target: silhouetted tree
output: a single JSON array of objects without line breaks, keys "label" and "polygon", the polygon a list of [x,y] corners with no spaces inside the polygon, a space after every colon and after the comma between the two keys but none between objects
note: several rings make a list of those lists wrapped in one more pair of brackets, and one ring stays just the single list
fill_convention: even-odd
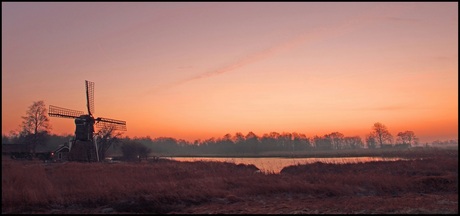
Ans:
[{"label": "silhouetted tree", "polygon": [[205,140],[204,140],[200,146],[202,147],[204,152],[214,154],[218,152],[218,151],[216,143],[216,139],[213,137],[210,138]]},{"label": "silhouetted tree", "polygon": [[8,135],[4,135],[7,137],[4,139],[8,139],[8,142],[6,143],[15,144],[21,143],[20,140],[20,130],[11,130]]},{"label": "silhouetted tree", "polygon": [[377,142],[375,136],[371,133],[367,135],[366,136],[366,142],[367,146],[369,149],[373,149],[376,148]]},{"label": "silhouetted tree", "polygon": [[236,143],[240,143],[245,141],[245,139],[244,135],[240,132],[236,132],[234,136],[232,138],[233,142]]},{"label": "silhouetted tree", "polygon": [[148,148],[142,144],[138,142],[134,141],[127,141],[129,142],[124,142],[121,147],[122,152],[124,160],[132,161],[137,160],[146,159],[151,151],[152,150]]},{"label": "silhouetted tree", "polygon": [[319,136],[315,135],[313,139],[315,144],[316,148],[320,150],[331,150],[333,148],[331,138],[324,136]]},{"label": "silhouetted tree", "polygon": [[240,132],[236,132],[232,139],[235,144],[235,151],[238,153],[244,153],[244,151],[245,145],[244,147],[245,140],[245,136]]},{"label": "silhouetted tree", "polygon": [[228,141],[232,141],[232,135],[228,133],[223,136],[223,140]]},{"label": "silhouetted tree", "polygon": [[21,125],[20,140],[25,144],[29,145],[29,146],[35,155],[37,145],[45,145],[47,136],[51,128],[47,114],[47,110],[44,101],[40,100],[35,102],[30,106],[29,106],[25,116],[22,116],[23,121]]},{"label": "silhouetted tree", "polygon": [[235,153],[235,146],[233,141],[232,140],[232,135],[228,133],[224,135],[222,139],[218,140],[219,144],[220,147],[221,145],[221,149],[224,154],[227,153]]},{"label": "silhouetted tree", "polygon": [[333,149],[341,149],[343,144],[344,135],[342,133],[336,132],[335,132],[325,135],[325,137],[330,139],[332,144]]},{"label": "silhouetted tree", "polygon": [[9,137],[5,134],[2,134],[2,144],[10,144],[13,142],[11,142]]},{"label": "silhouetted tree", "polygon": [[261,146],[263,146],[264,149],[266,149],[266,151],[275,151],[282,150],[277,146],[278,140],[277,141],[278,137],[279,134],[275,132],[272,132],[268,134],[265,134],[260,138]]},{"label": "silhouetted tree", "polygon": [[116,143],[120,142],[120,138],[122,134],[122,133],[116,131],[114,126],[106,125],[101,128],[96,134],[96,138],[99,156],[99,160],[102,161],[105,159],[107,150],[113,145],[117,144]]},{"label": "silhouetted tree", "polygon": [[296,151],[303,151],[311,147],[310,145],[310,141],[309,140],[306,136],[306,135],[294,132],[293,134],[292,132],[293,140],[293,150]]},{"label": "silhouetted tree", "polygon": [[249,152],[256,153],[256,154],[258,153],[259,139],[257,135],[251,131],[250,133],[249,131],[245,138],[245,144]]},{"label": "silhouetted tree", "polygon": [[397,140],[399,143],[413,145],[415,146],[418,145],[418,139],[413,131],[406,131],[404,132],[400,132],[396,135],[398,136]]},{"label": "silhouetted tree", "polygon": [[155,152],[170,153],[168,154],[176,153],[176,151],[178,148],[177,144],[177,140],[175,138],[167,137],[158,137],[153,140],[152,146],[152,150]]},{"label": "silhouetted tree", "polygon": [[281,150],[287,151],[291,151],[293,150],[292,141],[292,134],[288,132],[282,132],[278,137],[278,145],[283,149]]},{"label": "silhouetted tree", "polygon": [[372,133],[374,136],[377,142],[380,146],[382,148],[384,144],[392,144],[393,138],[393,137],[388,130],[386,126],[381,123],[377,122],[378,123],[375,123],[372,129]]},{"label": "silhouetted tree", "polygon": [[343,141],[344,141],[345,148],[349,148],[354,149],[363,148],[364,144],[361,138],[362,137],[356,136],[352,136],[354,137],[344,137]]}]

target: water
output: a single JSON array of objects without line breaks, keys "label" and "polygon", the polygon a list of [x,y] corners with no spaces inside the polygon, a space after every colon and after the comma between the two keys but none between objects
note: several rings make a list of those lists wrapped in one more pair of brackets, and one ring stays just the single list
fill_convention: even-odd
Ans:
[{"label": "water", "polygon": [[375,161],[391,161],[404,160],[401,158],[394,158],[372,157],[346,157],[324,158],[229,158],[207,157],[171,157],[169,158],[178,161],[209,161],[228,162],[238,164],[246,164],[248,165],[253,164],[263,172],[266,173],[278,173],[285,167],[292,165],[302,164],[306,164],[318,162],[339,164],[350,163],[368,162]]}]

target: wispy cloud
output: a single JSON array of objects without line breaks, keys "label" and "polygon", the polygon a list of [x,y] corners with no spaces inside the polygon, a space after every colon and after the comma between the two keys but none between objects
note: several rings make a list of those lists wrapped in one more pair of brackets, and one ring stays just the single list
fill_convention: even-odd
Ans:
[{"label": "wispy cloud", "polygon": [[419,19],[408,18],[396,17],[385,17],[386,20],[398,22],[418,22],[421,20]]},{"label": "wispy cloud", "polygon": [[[148,94],[157,92],[158,90],[162,90],[193,81],[208,78],[230,72],[239,69],[243,67],[266,59],[282,52],[288,51],[303,45],[307,43],[311,43],[342,35],[354,30],[359,27],[374,21],[381,20],[381,17],[385,17],[385,15],[380,13],[381,9],[376,12],[368,11],[366,13],[330,26],[307,30],[289,39],[262,50],[243,57],[236,61],[218,68],[214,70],[197,74],[187,78],[172,83],[166,84],[162,86],[158,86],[146,94]],[[401,20],[401,18],[391,17],[389,18],[394,19]]]},{"label": "wispy cloud", "polygon": [[411,109],[411,108],[399,105],[390,105],[388,106],[384,106],[374,107],[364,108],[360,110],[378,111],[398,111],[406,109]]},{"label": "wispy cloud", "polygon": [[400,105],[380,105],[382,106],[363,107],[352,108],[349,110],[368,111],[392,111],[411,110],[422,110],[431,109],[430,107],[422,106],[418,106]]}]

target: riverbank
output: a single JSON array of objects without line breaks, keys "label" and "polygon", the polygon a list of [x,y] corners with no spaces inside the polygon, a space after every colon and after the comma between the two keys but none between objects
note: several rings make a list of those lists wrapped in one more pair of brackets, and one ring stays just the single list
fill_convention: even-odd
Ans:
[{"label": "riverbank", "polygon": [[[415,158],[431,156],[433,151],[454,150],[458,150],[458,146],[449,146],[444,148],[436,147],[414,147],[402,149],[398,148],[370,149],[349,149],[327,150],[314,150],[304,151],[282,152],[283,151],[275,152],[265,152],[257,154],[246,153],[242,154],[159,154],[154,156],[166,158],[171,157],[213,157],[217,158],[222,157],[249,158],[255,158],[259,157],[270,158],[270,157],[277,158],[321,158],[344,157],[394,157]],[[119,157],[121,155],[115,155]]]}]

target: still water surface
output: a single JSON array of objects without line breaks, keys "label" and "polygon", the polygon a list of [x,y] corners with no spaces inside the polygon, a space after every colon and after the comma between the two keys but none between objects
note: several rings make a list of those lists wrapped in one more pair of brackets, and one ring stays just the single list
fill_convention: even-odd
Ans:
[{"label": "still water surface", "polygon": [[238,164],[253,164],[263,172],[268,173],[278,173],[285,167],[292,165],[302,164],[306,164],[318,162],[339,164],[350,163],[355,163],[377,161],[391,161],[404,160],[401,158],[394,158],[372,157],[347,157],[325,158],[230,158],[208,157],[171,157],[170,159],[181,161],[211,161],[228,162]]}]

